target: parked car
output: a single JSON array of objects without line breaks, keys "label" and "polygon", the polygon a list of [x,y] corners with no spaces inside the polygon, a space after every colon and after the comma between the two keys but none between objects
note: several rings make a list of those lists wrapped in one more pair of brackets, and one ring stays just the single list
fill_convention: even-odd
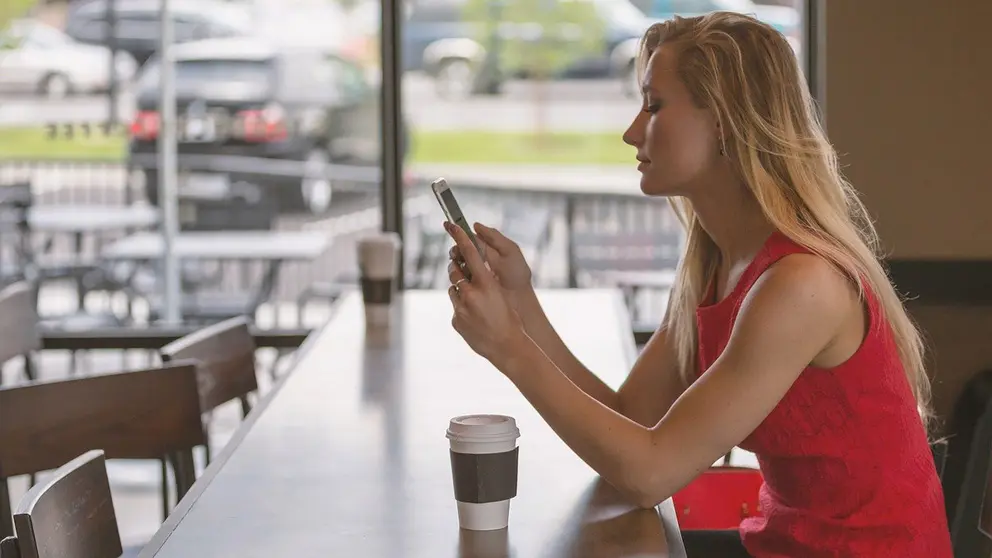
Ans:
[{"label": "parked car", "polygon": [[[466,0],[415,0],[408,7],[403,39],[403,69],[409,71],[423,71],[435,79],[439,93],[444,96],[455,97],[479,93],[488,90],[492,84],[487,80],[493,71],[488,65],[493,59],[486,54],[487,46],[479,41],[478,30],[483,22],[466,20]],[[651,21],[628,0],[548,0],[556,2],[573,1],[589,2],[603,23],[603,47],[599,52],[581,57],[573,62],[555,77],[596,77],[623,76],[637,50],[628,46],[637,42]],[[525,23],[502,22],[498,29],[501,40],[515,40],[520,37],[537,37],[548,31],[533,24]],[[504,72],[523,77],[521,73],[513,68],[501,68]],[[571,36],[581,39],[582,29],[577,29]]]},{"label": "parked car", "polygon": [[[170,0],[169,7],[172,16],[174,40],[178,43],[214,38],[240,36],[252,33],[253,23],[250,11],[241,5],[215,0]],[[115,14],[115,35],[117,48],[128,53],[136,59],[139,64],[144,64],[160,47],[160,0],[114,0]],[[108,33],[107,0],[91,0],[71,4],[67,13],[66,33],[78,41],[94,45],[109,46]]]},{"label": "parked car", "polygon": [[[174,47],[177,112],[176,132],[180,173],[179,194],[192,197],[239,198],[253,204],[272,204],[281,212],[308,211],[319,215],[327,210],[337,183],[371,190],[378,187],[378,166],[380,158],[380,121],[378,85],[371,83],[358,65],[336,54],[318,49],[278,48],[256,38],[233,38],[191,42]],[[155,157],[160,126],[160,69],[158,59],[153,57],[137,82],[137,112],[131,128],[129,151],[132,166],[140,169],[149,200],[157,204],[158,189]],[[329,176],[329,164],[352,165],[352,170],[368,170],[370,178]]]},{"label": "parked car", "polygon": [[[73,93],[105,92],[109,87],[111,78],[111,52],[108,48],[78,43],[56,28],[36,20],[23,19],[14,21],[7,29],[0,31],[0,90],[25,93],[29,92],[41,94],[51,98],[61,98]],[[136,61],[126,53],[120,52],[112,59],[118,80],[130,82],[136,71]]]}]

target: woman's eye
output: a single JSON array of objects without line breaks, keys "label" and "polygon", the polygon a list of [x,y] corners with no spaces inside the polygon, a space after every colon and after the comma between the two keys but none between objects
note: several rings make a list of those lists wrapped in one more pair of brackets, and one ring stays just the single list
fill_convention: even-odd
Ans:
[{"label": "woman's eye", "polygon": [[650,104],[643,108],[644,111],[650,113],[655,113],[659,110],[660,106],[660,104],[655,103],[657,104]]}]

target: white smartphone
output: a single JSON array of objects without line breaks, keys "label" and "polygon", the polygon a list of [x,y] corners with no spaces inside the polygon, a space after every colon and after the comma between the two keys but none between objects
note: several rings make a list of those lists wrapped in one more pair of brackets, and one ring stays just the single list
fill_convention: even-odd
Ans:
[{"label": "white smartphone", "polygon": [[[466,220],[456,199],[450,187],[444,178],[439,178],[431,183],[432,190],[448,221],[454,224],[464,230],[471,240],[480,254],[485,259],[484,251],[481,247],[472,228]],[[465,270],[467,278],[471,279],[468,274],[468,270],[466,265]]]}]

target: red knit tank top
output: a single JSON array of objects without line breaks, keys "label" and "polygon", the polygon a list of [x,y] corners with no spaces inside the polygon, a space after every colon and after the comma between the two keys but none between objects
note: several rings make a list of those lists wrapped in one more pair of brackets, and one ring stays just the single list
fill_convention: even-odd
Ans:
[{"label": "red knit tank top", "polygon": [[[759,498],[763,516],[745,519],[739,529],[747,551],[757,558],[882,557],[952,558],[952,553],[941,488],[924,429],[892,333],[871,291],[866,295],[870,319],[868,332],[857,352],[846,362],[832,369],[806,367],[775,409],[739,446],[756,454],[764,479]],[[742,300],[759,276],[782,257],[809,251],[777,232],[771,236],[745,271],[731,294],[715,304],[699,306],[697,313],[701,374],[711,366],[726,346]]]}]

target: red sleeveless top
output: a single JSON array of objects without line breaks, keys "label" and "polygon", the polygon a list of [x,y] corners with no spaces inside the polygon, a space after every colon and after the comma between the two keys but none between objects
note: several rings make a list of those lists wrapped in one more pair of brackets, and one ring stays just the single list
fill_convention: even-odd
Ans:
[{"label": "red sleeveless top", "polygon": [[[749,553],[757,558],[882,557],[952,558],[952,552],[942,493],[926,434],[891,331],[872,293],[866,293],[870,319],[867,335],[851,359],[832,369],[806,368],[765,420],[739,446],[756,454],[765,481],[759,494],[762,516],[745,519],[740,526],[742,540]],[[700,372],[704,374],[726,347],[739,307],[754,282],[767,268],[786,255],[810,252],[779,233],[774,233],[742,275],[734,290],[724,300],[697,308]]]}]

